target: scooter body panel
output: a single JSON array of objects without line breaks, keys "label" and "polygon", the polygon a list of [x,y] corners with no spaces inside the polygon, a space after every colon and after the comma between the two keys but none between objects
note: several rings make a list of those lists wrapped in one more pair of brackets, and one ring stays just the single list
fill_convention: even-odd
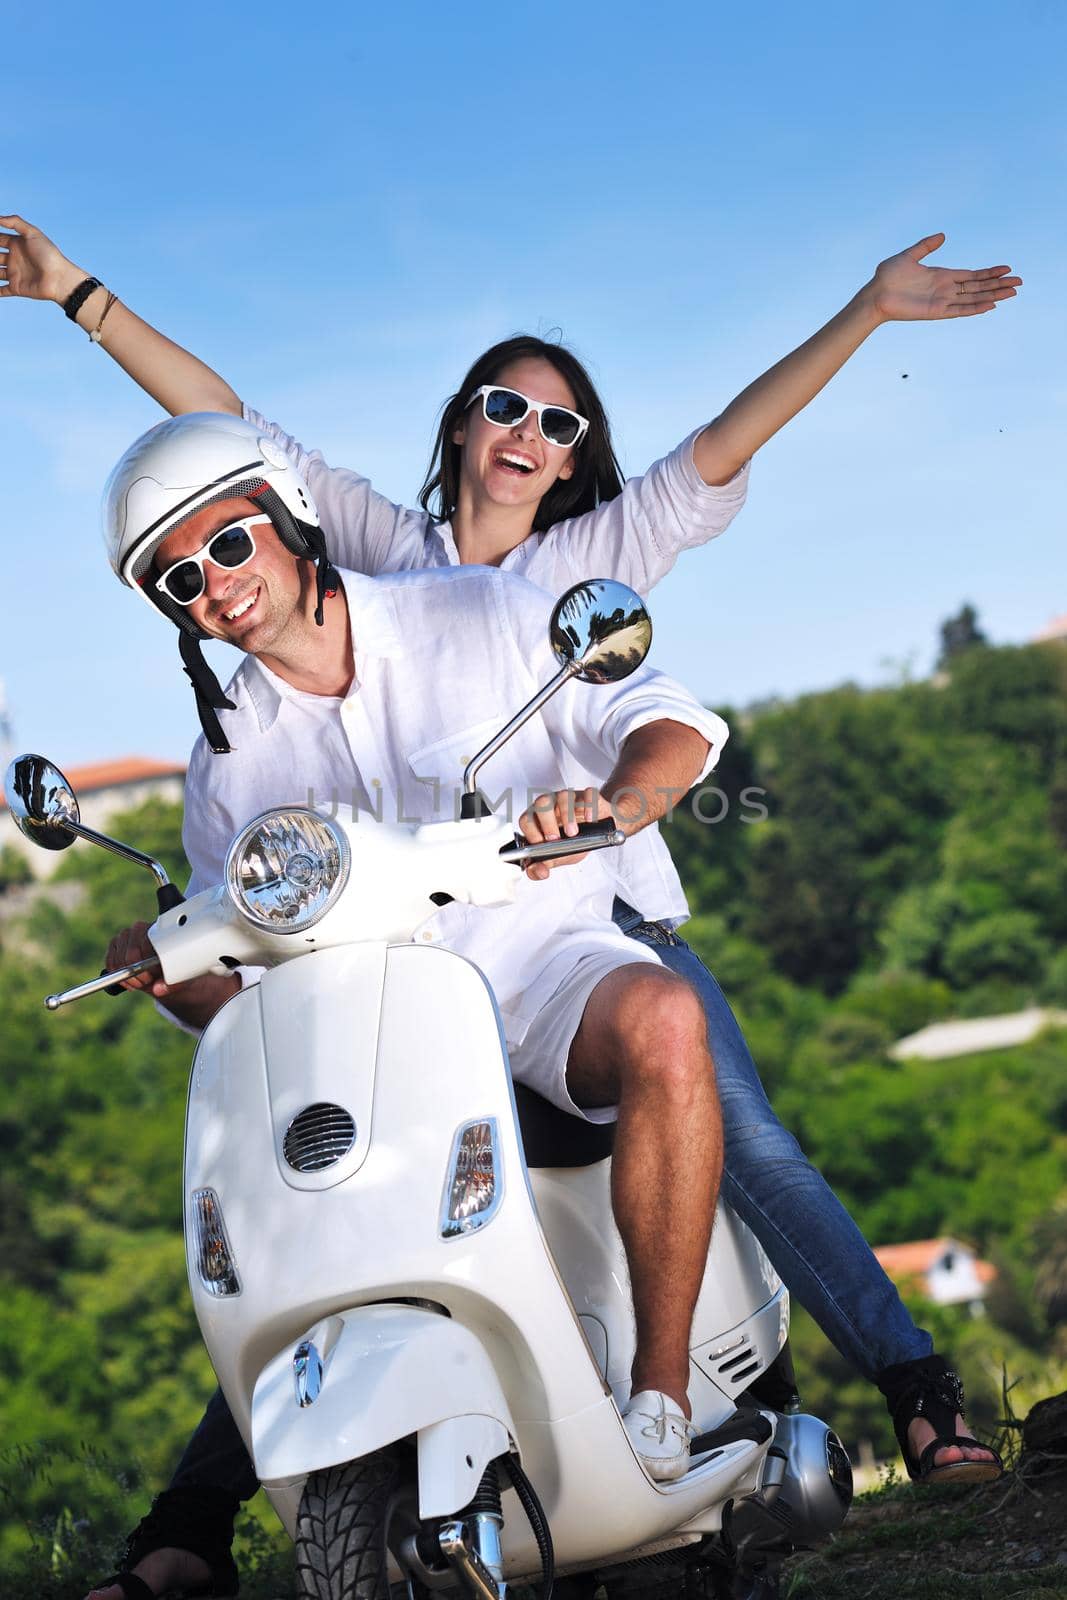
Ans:
[{"label": "scooter body panel", "polygon": [[[734,1410],[736,1395],[775,1358],[788,1332],[788,1297],[767,1258],[748,1229],[727,1205],[720,1203],[691,1334],[693,1361],[689,1395],[695,1420],[702,1431],[717,1426]],[[540,1220],[555,1260],[595,1352],[598,1367],[620,1404],[627,1398],[637,1338],[625,1251],[613,1217],[610,1192],[611,1162],[606,1160],[584,1168],[536,1169],[529,1174]]]},{"label": "scooter body panel", "polygon": [[[495,1371],[476,1335],[453,1318],[408,1305],[369,1304],[325,1319],[308,1332],[297,1362],[287,1346],[262,1370],[254,1390],[251,1414],[251,1451],[258,1476],[265,1487],[370,1454],[397,1440],[450,1420],[487,1419],[496,1427],[459,1427],[452,1440],[464,1469],[454,1488],[470,1500],[489,1460],[508,1451],[515,1429]],[[307,1378],[307,1363],[313,1363],[313,1381]],[[435,1488],[431,1480],[426,1489],[431,1499]]]},{"label": "scooter body panel", "polygon": [[[744,1493],[755,1482],[765,1447],[734,1445],[671,1486],[653,1485],[636,1459],[542,1231],[523,1160],[498,1013],[483,976],[469,963],[444,949],[406,946],[341,946],[274,969],[220,1011],[202,1037],[192,1073],[186,1147],[186,1193],[209,1186],[218,1196],[242,1291],[234,1296],[213,1295],[197,1271],[191,1204],[188,1215],[191,1289],[208,1350],[238,1426],[275,1484],[271,1497],[291,1530],[306,1456],[294,1446],[303,1419],[292,1375],[297,1346],[331,1318],[356,1328],[374,1302],[429,1301],[429,1322],[443,1321],[437,1307],[470,1336],[472,1371],[496,1374],[498,1395],[461,1408],[507,1428],[550,1518],[561,1565],[590,1560],[665,1537],[728,1493]],[[295,1103],[290,1087],[305,1076],[314,1093],[352,1112],[359,1159],[340,1181],[329,1167],[298,1188],[283,1171],[284,1120]],[[446,1238],[439,1223],[456,1131],[466,1123],[491,1119],[496,1122],[499,1206],[483,1229]],[[396,1405],[398,1439],[420,1420],[416,1411],[402,1417],[390,1384],[380,1396],[363,1387],[363,1361],[352,1359],[309,1410],[335,1406],[346,1415],[317,1425],[332,1437],[368,1438],[360,1413]],[[737,1273],[719,1300],[719,1327],[738,1327],[768,1299],[767,1285]],[[511,1574],[537,1571],[537,1550],[520,1514],[505,1521],[505,1565]],[[723,1394],[709,1381],[697,1424],[712,1428],[724,1415]],[[592,1294],[588,1313],[618,1327],[625,1321],[614,1290],[608,1309]],[[328,1030],[309,1021],[322,1000],[330,1011]],[[369,1103],[372,1136],[364,1149],[359,1124]],[[259,1425],[253,1425],[253,1395],[263,1373]],[[412,1371],[407,1354],[396,1354],[394,1373]],[[379,1350],[374,1372],[387,1373],[391,1361]],[[421,1317],[402,1325],[423,1338]]]}]

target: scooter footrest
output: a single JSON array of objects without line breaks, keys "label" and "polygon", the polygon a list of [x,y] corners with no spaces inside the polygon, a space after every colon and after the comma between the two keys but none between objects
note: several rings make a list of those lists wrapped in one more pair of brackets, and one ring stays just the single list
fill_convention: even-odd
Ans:
[{"label": "scooter footrest", "polygon": [[691,1455],[696,1456],[747,1439],[757,1444],[764,1444],[773,1434],[773,1424],[756,1407],[738,1407],[736,1412],[717,1428],[694,1437],[691,1441]]}]

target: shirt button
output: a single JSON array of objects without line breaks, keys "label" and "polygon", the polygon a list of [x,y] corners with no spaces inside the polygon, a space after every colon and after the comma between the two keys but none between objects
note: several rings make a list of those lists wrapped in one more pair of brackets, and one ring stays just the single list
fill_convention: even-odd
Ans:
[{"label": "shirt button", "polygon": [[432,933],[428,931],[423,933],[422,937],[424,941],[432,941],[433,937],[434,937]]}]

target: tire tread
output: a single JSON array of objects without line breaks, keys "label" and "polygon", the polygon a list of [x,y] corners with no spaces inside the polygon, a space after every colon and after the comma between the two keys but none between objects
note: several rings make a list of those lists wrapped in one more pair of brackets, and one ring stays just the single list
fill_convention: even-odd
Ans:
[{"label": "tire tread", "polygon": [[297,1521],[295,1548],[298,1594],[302,1600],[388,1600],[387,1562],[384,1523],[397,1464],[384,1452],[311,1474],[307,1480]]}]

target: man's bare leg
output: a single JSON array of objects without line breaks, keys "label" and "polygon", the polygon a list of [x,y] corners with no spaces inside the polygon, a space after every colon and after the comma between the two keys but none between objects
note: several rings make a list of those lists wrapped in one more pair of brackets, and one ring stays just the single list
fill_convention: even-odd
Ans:
[{"label": "man's bare leg", "polygon": [[636,1318],[637,1344],[631,1377],[633,1393],[655,1389],[669,1396],[688,1417],[689,1345],[692,1317],[703,1276],[724,1158],[721,1119],[703,1009],[690,985],[661,967],[641,963],[624,966],[601,981],[591,995],[569,1055],[567,1081],[572,1098],[584,1108],[617,1104],[619,1109],[612,1178],[613,1213],[627,1253]]}]

